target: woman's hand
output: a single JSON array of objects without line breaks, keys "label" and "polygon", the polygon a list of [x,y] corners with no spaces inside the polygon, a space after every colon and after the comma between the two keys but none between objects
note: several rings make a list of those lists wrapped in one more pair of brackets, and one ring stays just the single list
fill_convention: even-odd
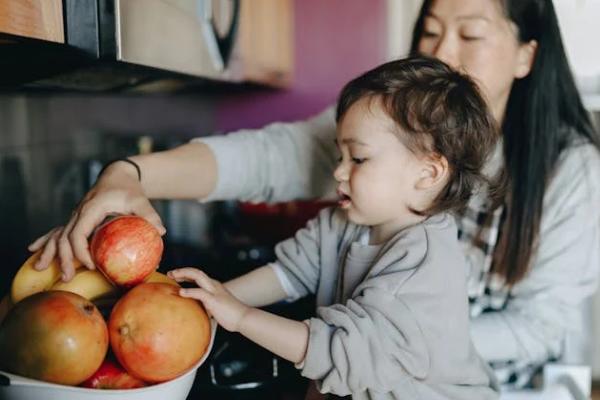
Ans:
[{"label": "woman's hand", "polygon": [[88,238],[96,227],[108,216],[116,214],[133,214],[143,217],[156,227],[162,236],[166,231],[158,215],[149,202],[138,179],[135,169],[125,163],[116,162],[107,168],[94,186],[87,194],[71,216],[66,226],[55,228],[29,245],[28,249],[33,252],[43,249],[42,254],[35,267],[38,271],[45,269],[57,254],[63,274],[62,279],[68,282],[74,275],[74,268],[73,259],[77,257],[88,269],[95,269],[88,247]]},{"label": "woman's hand", "polygon": [[239,332],[242,320],[251,308],[240,301],[229,292],[222,283],[212,279],[199,269],[193,268],[182,268],[169,271],[167,275],[178,282],[193,282],[199,287],[179,290],[181,296],[195,299],[201,301],[207,310],[217,321],[224,329],[233,332]]}]

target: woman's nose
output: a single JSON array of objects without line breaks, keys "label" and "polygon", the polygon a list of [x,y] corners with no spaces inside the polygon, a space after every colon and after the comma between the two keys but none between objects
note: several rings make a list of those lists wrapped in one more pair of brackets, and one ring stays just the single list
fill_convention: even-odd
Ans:
[{"label": "woman's nose", "polygon": [[445,34],[440,37],[440,38],[434,50],[433,56],[447,64],[453,68],[457,68],[458,64],[456,54],[456,45],[454,40],[449,35]]}]

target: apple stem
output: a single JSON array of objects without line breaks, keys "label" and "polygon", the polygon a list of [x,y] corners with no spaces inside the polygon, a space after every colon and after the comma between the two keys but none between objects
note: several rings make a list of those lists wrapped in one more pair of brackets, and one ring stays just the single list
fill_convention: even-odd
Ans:
[{"label": "apple stem", "polygon": [[93,304],[89,303],[87,304],[85,304],[83,308],[85,312],[89,315],[93,314],[95,308]]}]

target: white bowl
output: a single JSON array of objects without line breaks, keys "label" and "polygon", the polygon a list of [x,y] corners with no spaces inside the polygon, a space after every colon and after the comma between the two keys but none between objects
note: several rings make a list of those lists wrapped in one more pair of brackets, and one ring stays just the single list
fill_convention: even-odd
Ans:
[{"label": "white bowl", "polygon": [[5,376],[9,382],[2,382],[6,379],[0,379],[0,399],[23,400],[94,400],[98,399],[125,400],[185,400],[192,386],[198,367],[202,365],[208,356],[213,346],[217,325],[215,321],[211,318],[211,339],[207,349],[201,360],[187,372],[173,380],[137,389],[114,390],[108,389],[93,389],[71,386],[50,383],[0,371],[0,376]]}]

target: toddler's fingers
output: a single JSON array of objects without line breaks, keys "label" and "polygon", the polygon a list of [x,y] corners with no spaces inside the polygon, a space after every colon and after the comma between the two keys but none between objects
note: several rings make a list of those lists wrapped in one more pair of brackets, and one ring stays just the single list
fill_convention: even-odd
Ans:
[{"label": "toddler's fingers", "polygon": [[194,282],[200,287],[212,292],[214,288],[213,280],[207,275],[202,271],[196,268],[186,267],[169,271],[168,276],[174,279],[179,282],[184,281],[190,282]]},{"label": "toddler's fingers", "polygon": [[167,272],[167,276],[179,282],[195,282],[194,274],[197,269],[189,267],[185,267],[183,268],[179,268],[171,270]]},{"label": "toddler's fingers", "polygon": [[192,288],[188,289],[180,289],[179,291],[179,295],[183,297],[192,298],[201,301],[202,303],[206,303],[210,299],[212,295],[207,291],[205,289],[199,288]]}]

